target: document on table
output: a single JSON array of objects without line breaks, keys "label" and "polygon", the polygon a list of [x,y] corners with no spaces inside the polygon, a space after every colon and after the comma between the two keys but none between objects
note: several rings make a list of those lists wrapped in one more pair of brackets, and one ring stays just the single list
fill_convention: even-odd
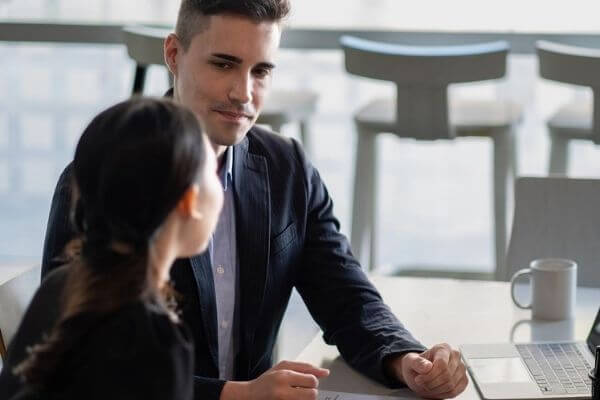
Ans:
[{"label": "document on table", "polygon": [[409,399],[414,400],[414,398],[406,397],[389,396],[381,395],[374,395],[351,393],[333,391],[319,390],[318,393],[318,400],[397,400],[401,399],[405,400]]}]

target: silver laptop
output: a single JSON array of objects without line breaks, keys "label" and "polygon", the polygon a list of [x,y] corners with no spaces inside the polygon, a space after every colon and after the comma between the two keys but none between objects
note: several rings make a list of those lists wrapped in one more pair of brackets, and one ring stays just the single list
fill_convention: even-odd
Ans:
[{"label": "silver laptop", "polygon": [[517,344],[485,344],[463,345],[460,348],[468,370],[482,398],[487,399],[550,399],[555,398],[582,399],[591,397],[591,381],[587,373],[594,367],[594,354],[596,346],[600,344],[600,309],[585,342],[544,342]]}]

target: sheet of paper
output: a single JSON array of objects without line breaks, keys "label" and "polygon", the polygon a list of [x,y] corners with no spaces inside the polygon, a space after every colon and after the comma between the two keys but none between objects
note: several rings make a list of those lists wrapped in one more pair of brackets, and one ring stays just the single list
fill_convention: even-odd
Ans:
[{"label": "sheet of paper", "polygon": [[319,390],[318,393],[318,400],[397,400],[401,399],[406,400],[414,400],[414,398],[406,397],[387,396],[381,395],[374,395],[351,393],[333,391]]}]

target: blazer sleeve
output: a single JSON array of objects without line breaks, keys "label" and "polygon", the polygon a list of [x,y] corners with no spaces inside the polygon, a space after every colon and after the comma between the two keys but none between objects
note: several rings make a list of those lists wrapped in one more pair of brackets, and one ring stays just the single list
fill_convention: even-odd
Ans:
[{"label": "blazer sleeve", "polygon": [[297,275],[297,288],[313,317],[323,330],[326,343],[336,345],[342,356],[353,368],[370,377],[389,386],[397,386],[400,382],[391,379],[383,372],[383,360],[387,356],[409,352],[421,352],[426,349],[398,320],[383,301],[379,293],[369,280],[352,253],[347,238],[339,232],[339,223],[333,213],[333,202],[317,170],[305,160],[302,151],[295,141],[296,155],[304,167],[307,198],[306,227],[304,248],[302,262]]},{"label": "blazer sleeve", "polygon": [[56,186],[51,205],[46,231],[44,243],[41,270],[41,275],[42,279],[51,271],[65,263],[59,259],[65,247],[65,246],[75,235],[70,219],[71,197],[71,186],[72,164],[69,164],[60,176]]},{"label": "blazer sleeve", "polygon": [[219,400],[224,386],[226,381],[214,378],[203,377],[196,375],[194,378],[194,400]]}]

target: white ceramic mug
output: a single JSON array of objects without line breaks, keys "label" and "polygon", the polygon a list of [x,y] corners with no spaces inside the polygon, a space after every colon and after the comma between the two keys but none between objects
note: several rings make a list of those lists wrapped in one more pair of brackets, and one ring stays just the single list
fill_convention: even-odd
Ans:
[{"label": "white ceramic mug", "polygon": [[[514,274],[511,280],[511,297],[516,306],[523,309],[531,309],[533,318],[549,320],[556,320],[573,318],[575,311],[577,276],[577,263],[571,260],[563,259],[539,259],[531,262],[530,268],[520,270]],[[515,297],[515,283],[521,276],[530,276],[531,300],[530,304],[522,304]]]}]

